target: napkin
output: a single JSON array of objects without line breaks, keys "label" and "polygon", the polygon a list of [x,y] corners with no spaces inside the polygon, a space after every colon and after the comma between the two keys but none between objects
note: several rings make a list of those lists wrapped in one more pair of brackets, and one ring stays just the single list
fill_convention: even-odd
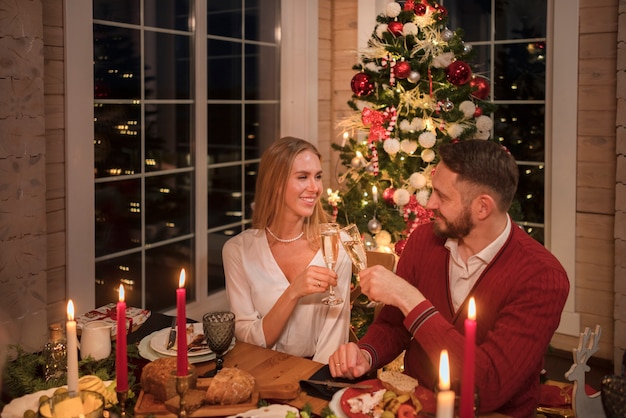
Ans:
[{"label": "napkin", "polygon": [[[300,387],[310,396],[323,399],[330,401],[335,393],[343,389],[338,387],[331,387],[321,384],[313,384],[304,380],[300,380]],[[371,379],[371,376],[366,375],[356,379],[338,378],[333,378],[330,372],[329,366],[327,364],[307,379],[311,380],[328,381],[336,382],[349,383],[353,384],[362,381]]]}]

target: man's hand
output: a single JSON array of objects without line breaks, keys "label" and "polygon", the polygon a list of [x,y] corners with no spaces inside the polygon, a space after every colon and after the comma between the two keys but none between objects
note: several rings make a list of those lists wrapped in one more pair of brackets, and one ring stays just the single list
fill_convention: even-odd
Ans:
[{"label": "man's hand", "polygon": [[397,307],[406,315],[420,303],[425,300],[420,291],[409,283],[386,268],[380,265],[376,265],[365,269],[359,273],[361,291],[372,300]]},{"label": "man's hand", "polygon": [[370,358],[368,353],[360,349],[356,344],[351,342],[340,346],[329,358],[329,367],[332,377],[343,377],[353,379],[366,373],[371,369]]}]

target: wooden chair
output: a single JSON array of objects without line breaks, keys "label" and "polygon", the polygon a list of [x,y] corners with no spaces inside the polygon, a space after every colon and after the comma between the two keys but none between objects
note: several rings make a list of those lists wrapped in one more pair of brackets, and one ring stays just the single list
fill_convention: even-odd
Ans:
[{"label": "wooden chair", "polygon": [[[397,259],[395,254],[369,250],[366,252],[367,258],[367,266],[381,265],[391,271],[395,271],[396,263]],[[351,292],[350,297],[351,305],[353,306],[355,301],[362,293],[360,287],[357,282],[357,284]],[[358,338],[352,329],[350,329],[350,342],[357,342]],[[374,307],[374,317],[375,319],[383,305],[379,304]],[[357,274],[356,268],[353,267],[354,274]]]}]

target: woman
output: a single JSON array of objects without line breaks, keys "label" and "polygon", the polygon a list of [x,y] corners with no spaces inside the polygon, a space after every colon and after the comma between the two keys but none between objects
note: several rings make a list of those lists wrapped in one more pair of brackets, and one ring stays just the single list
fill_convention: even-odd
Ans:
[{"label": "woman", "polygon": [[[318,230],[320,223],[327,222],[320,200],[322,185],[321,155],[311,143],[301,139],[287,137],[275,141],[262,155],[257,181],[251,228],[226,241],[222,253],[227,293],[231,308],[236,316],[236,336],[239,340],[298,356],[305,357],[327,364],[329,356],[343,343],[348,341],[350,313],[349,292],[352,264],[342,247],[334,271],[325,267],[319,243]],[[339,305],[326,305],[322,301],[330,286],[334,286],[336,294],[345,300]]]}]

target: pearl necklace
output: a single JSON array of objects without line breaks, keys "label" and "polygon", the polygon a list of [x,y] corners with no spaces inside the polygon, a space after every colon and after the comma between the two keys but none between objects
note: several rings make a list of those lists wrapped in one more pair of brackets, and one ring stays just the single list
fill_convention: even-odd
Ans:
[{"label": "pearl necklace", "polygon": [[303,230],[300,234],[293,238],[289,239],[282,239],[275,235],[269,228],[270,227],[266,227],[266,229],[273,238],[279,242],[284,243],[290,243],[295,241],[299,239],[304,235],[304,231]]}]

